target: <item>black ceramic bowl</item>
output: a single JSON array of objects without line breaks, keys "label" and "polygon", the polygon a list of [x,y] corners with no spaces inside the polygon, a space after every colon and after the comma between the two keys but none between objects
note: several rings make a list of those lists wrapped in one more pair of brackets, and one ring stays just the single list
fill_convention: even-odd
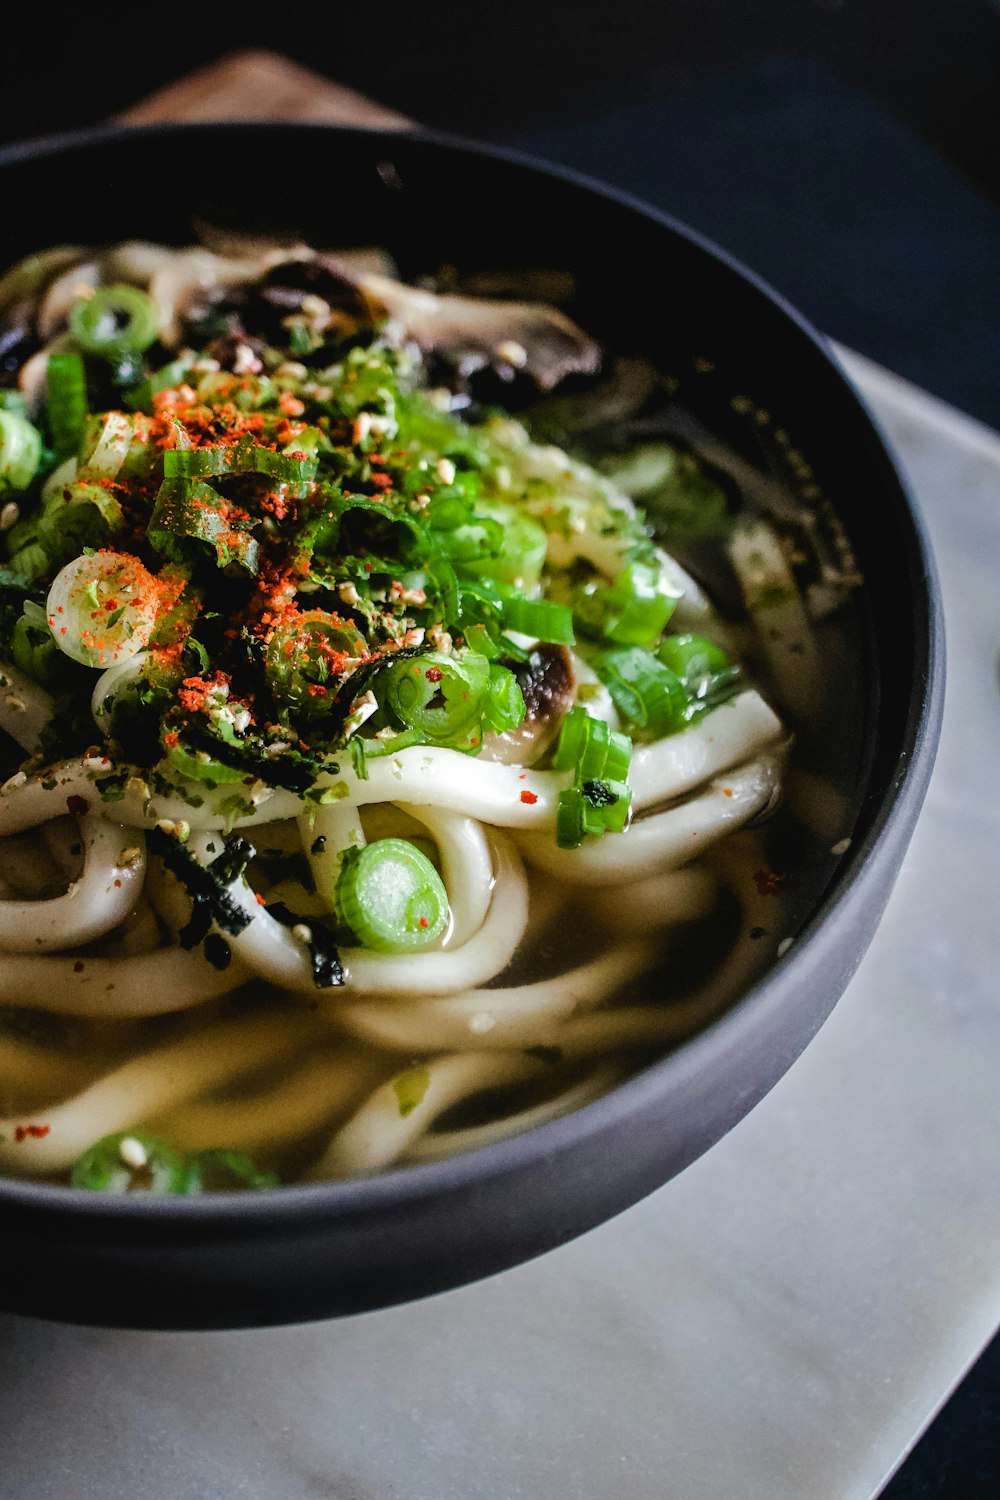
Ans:
[{"label": "black ceramic bowl", "polygon": [[187,242],[192,213],[253,228],[262,214],[318,243],[379,243],[396,253],[404,278],[449,261],[465,268],[534,265],[570,268],[580,283],[573,315],[599,338],[653,355],[688,383],[691,407],[745,397],[766,427],[793,434],[795,452],[841,515],[866,581],[854,608],[864,670],[851,690],[863,695],[864,743],[857,774],[860,811],[851,849],[800,926],[792,949],[721,1019],[663,1059],[578,1113],[468,1156],[357,1181],[206,1198],[107,1197],[0,1179],[0,1306],[20,1312],[102,1324],[166,1327],[231,1326],[283,1322],[359,1311],[454,1287],[550,1249],[628,1207],[681,1170],[737,1123],[783,1074],[827,1017],[872,938],[918,814],[934,756],[943,695],[941,616],[926,542],[884,442],[824,341],[752,275],[671,219],[592,183],[498,152],[439,137],[287,125],[214,125],[98,132],[14,148],[0,155],[4,263],[46,244],[148,237]]}]

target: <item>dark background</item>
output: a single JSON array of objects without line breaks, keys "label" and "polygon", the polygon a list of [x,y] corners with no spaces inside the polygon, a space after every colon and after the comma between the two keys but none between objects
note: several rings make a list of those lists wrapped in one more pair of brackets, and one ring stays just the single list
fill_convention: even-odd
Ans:
[{"label": "dark background", "polygon": [[[50,15],[30,50],[7,41],[0,102],[0,144],[96,123],[194,68],[244,47],[270,47],[439,129],[511,145],[562,162],[635,193],[689,222],[751,265],[827,332],[994,427],[1000,418],[1000,0],[573,0],[514,0],[486,9],[453,1],[405,7],[387,0],[369,7],[283,5],[258,23],[231,6],[184,10],[104,7]],[[884,1493],[883,1500],[988,1500],[1000,1492],[1000,1342],[993,1344]],[[261,201],[310,186],[282,178],[278,163],[261,168]],[[140,189],[170,194],[167,181]]]}]

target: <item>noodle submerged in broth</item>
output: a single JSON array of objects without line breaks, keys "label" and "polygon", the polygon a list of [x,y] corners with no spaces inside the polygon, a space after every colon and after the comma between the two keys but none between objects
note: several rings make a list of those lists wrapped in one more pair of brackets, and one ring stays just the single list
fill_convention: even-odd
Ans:
[{"label": "noodle submerged in broth", "polygon": [[[579,1107],[712,1019],[776,953],[783,885],[754,826],[777,805],[785,780],[790,723],[808,728],[822,684],[812,616],[777,532],[758,510],[730,516],[724,487],[695,454],[665,440],[599,449],[591,422],[585,458],[542,438],[593,383],[601,359],[592,339],[554,307],[405,287],[380,255],[271,249],[177,250],[138,242],[95,251],[60,249],[29,258],[0,280],[10,384],[0,391],[0,721],[9,749],[0,802],[0,1171],[111,1192],[236,1190],[382,1170],[476,1148]],[[724,617],[654,533],[632,496],[668,497],[687,536],[711,537],[742,601]],[[538,424],[482,404],[481,376],[535,389]],[[844,830],[844,809],[830,788],[832,829]]]}]

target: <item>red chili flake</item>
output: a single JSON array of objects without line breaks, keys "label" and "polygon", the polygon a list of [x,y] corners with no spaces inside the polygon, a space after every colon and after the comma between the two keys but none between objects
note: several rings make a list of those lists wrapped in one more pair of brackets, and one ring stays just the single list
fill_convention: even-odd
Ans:
[{"label": "red chili flake", "polygon": [[377,489],[383,491],[390,489],[392,485],[392,477],[387,473],[381,472],[371,473],[370,482]]},{"label": "red chili flake", "polygon": [[73,972],[78,973],[83,972],[85,967],[84,961],[77,959],[73,964]]},{"label": "red chili flake", "polygon": [[43,1125],[29,1124],[29,1125],[16,1127],[15,1132],[15,1138],[18,1143],[22,1143],[26,1138],[41,1139],[48,1135],[51,1127],[47,1125]]},{"label": "red chili flake", "polygon": [[538,799],[537,795],[527,789],[523,789],[520,794],[520,798],[521,802],[530,805],[537,803]]},{"label": "red chili flake", "polygon": [[166,748],[171,749],[178,745],[180,736],[178,732],[169,732],[163,736]]},{"label": "red chili flake", "polygon": [[753,877],[759,894],[763,896],[768,895],[777,895],[786,883],[789,877],[787,872],[775,872],[766,866],[754,872]]},{"label": "red chili flake", "polygon": [[66,803],[69,813],[80,817],[89,811],[89,804],[85,798],[77,794],[73,794],[66,798]]},{"label": "red chili flake", "polygon": [[441,669],[435,666],[427,667],[426,674],[427,681],[438,683],[442,678],[442,673]]},{"label": "red chili flake", "polygon": [[428,918],[421,916],[418,920],[418,925],[422,928],[426,929],[429,925]]},{"label": "red chili flake", "polygon": [[734,794],[731,788],[724,788],[724,794],[728,797],[732,797]]},{"label": "red chili flake", "polygon": [[259,892],[255,893],[255,898],[258,905],[262,906],[262,907],[266,905],[265,899],[263,895]]},{"label": "red chili flake", "polygon": [[121,888],[122,882],[120,878],[115,878],[113,883],[116,888]]}]

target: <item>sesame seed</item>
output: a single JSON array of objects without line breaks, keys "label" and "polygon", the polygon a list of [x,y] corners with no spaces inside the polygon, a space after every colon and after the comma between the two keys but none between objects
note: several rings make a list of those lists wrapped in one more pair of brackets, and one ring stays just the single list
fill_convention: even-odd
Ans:
[{"label": "sesame seed", "polygon": [[15,501],[8,501],[0,510],[0,532],[5,532],[11,529],[20,518],[20,507]]},{"label": "sesame seed", "polygon": [[521,343],[511,340],[506,340],[498,344],[496,351],[499,358],[515,368],[520,369],[526,365],[528,357],[527,352]]},{"label": "sesame seed", "polygon": [[119,1155],[123,1163],[128,1167],[134,1170],[140,1170],[146,1167],[149,1160],[148,1153],[143,1143],[134,1137],[125,1136],[119,1144]]},{"label": "sesame seed", "polygon": [[297,923],[291,929],[292,935],[301,942],[307,944],[311,942],[313,934],[311,928],[307,925],[303,923]]}]

